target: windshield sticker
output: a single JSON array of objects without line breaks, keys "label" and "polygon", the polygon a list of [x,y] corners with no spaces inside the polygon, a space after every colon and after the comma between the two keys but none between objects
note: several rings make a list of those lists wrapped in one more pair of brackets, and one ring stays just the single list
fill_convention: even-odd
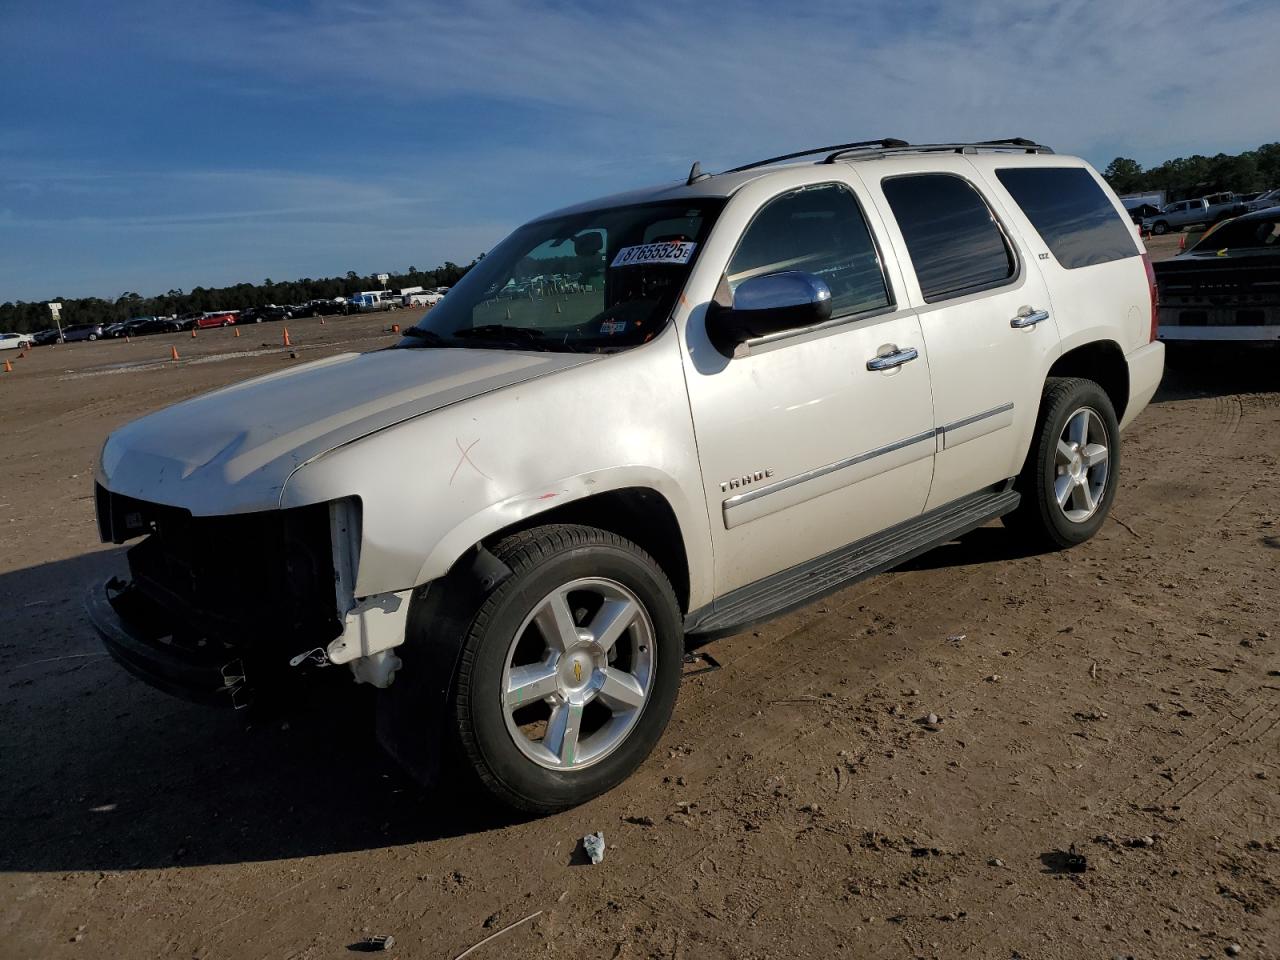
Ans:
[{"label": "windshield sticker", "polygon": [[609,320],[603,322],[600,329],[600,333],[606,335],[610,335],[623,332],[626,328],[626,321],[618,320]]},{"label": "windshield sticker", "polygon": [[660,264],[670,264],[683,265],[689,263],[697,243],[686,241],[667,241],[626,247],[619,250],[611,265],[614,268],[629,266]]}]

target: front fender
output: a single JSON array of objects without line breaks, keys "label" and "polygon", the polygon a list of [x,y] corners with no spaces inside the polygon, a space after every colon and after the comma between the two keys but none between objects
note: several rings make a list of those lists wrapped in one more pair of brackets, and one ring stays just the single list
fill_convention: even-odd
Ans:
[{"label": "front fender", "polygon": [[691,596],[704,597],[710,589],[708,573],[710,562],[707,538],[698,536],[688,529],[696,514],[676,479],[649,466],[630,465],[597,470],[563,479],[554,484],[535,487],[488,506],[457,524],[440,539],[426,558],[416,578],[419,584],[443,577],[470,547],[502,530],[541,514],[607,492],[638,488],[651,490],[663,497],[675,515],[688,558]]},{"label": "front fender", "polygon": [[471,398],[340,447],[299,468],[286,483],[281,505],[288,507],[358,496],[362,528],[354,594],[358,598],[408,589],[441,577],[470,546],[514,523],[592,495],[622,488],[648,488],[663,496],[673,511],[683,539],[689,568],[691,604],[707,602],[712,579],[708,518],[677,338],[671,328],[649,344]]}]

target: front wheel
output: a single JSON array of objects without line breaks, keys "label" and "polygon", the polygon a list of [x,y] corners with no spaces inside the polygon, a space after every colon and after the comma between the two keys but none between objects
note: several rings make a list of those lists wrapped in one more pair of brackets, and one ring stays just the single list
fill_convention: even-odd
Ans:
[{"label": "front wheel", "polygon": [[452,710],[462,757],[485,787],[506,804],[544,814],[577,805],[616,786],[641,764],[656,744],[669,719],[677,695],[683,652],[683,632],[679,607],[669,581],[657,564],[636,545],[602,529],[556,524],[512,535],[494,547],[493,552],[513,573],[487,596],[468,629],[454,683]]},{"label": "front wheel", "polygon": [[1169,229],[1168,223],[1163,221],[1157,221],[1152,228],[1152,233],[1158,236],[1167,233]]},{"label": "front wheel", "polygon": [[1019,507],[1005,518],[1005,524],[1037,546],[1060,550],[1090,539],[1102,525],[1111,506],[1118,483],[1120,460],[1119,424],[1111,400],[1096,382],[1078,378],[1049,378],[1043,392],[1036,432],[1025,465],[1015,484],[1022,497]]}]

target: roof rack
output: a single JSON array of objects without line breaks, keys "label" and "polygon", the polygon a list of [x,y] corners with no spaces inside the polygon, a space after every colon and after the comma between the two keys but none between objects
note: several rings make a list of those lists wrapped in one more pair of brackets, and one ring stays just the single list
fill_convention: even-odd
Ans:
[{"label": "roof rack", "polygon": [[746,164],[723,172],[730,173],[736,173],[789,160],[796,159],[815,154],[834,151],[838,153],[848,151],[878,147],[886,149],[908,147],[908,142],[893,137],[820,147],[786,154]]},{"label": "roof rack", "polygon": [[[1051,148],[1026,138],[1014,137],[985,141],[926,144],[911,144],[898,138],[884,138],[822,147],[790,153],[738,166],[724,172],[737,173],[786,161],[822,153],[828,154],[820,163],[829,164],[848,159],[866,159],[894,154],[920,152],[941,152],[974,153],[984,150],[998,151],[1002,150],[1050,154],[1054,152]],[[699,166],[698,174],[704,176]]]},{"label": "roof rack", "polygon": [[822,163],[832,163],[844,159],[864,159],[904,153],[947,152],[970,154],[982,151],[1011,151],[1032,154],[1054,154],[1053,149],[1026,138],[1013,137],[983,141],[924,144],[912,144],[898,143],[882,147],[860,146],[838,150],[825,157]]}]

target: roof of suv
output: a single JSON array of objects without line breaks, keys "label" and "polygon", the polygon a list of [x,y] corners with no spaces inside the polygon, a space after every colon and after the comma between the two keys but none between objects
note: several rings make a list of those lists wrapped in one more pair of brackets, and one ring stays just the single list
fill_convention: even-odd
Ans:
[{"label": "roof of suv", "polygon": [[[565,207],[546,214],[540,220],[588,212],[602,208],[687,199],[727,198],[749,182],[782,170],[841,162],[866,161],[907,154],[996,152],[1018,154],[1053,154],[1051,148],[1024,138],[1016,137],[997,140],[956,143],[912,144],[892,138],[828,146],[795,152],[743,165],[718,174],[702,173],[700,164],[695,163],[686,181],[645,187],[602,197]],[[826,155],[817,161],[801,159],[818,154]]]}]

